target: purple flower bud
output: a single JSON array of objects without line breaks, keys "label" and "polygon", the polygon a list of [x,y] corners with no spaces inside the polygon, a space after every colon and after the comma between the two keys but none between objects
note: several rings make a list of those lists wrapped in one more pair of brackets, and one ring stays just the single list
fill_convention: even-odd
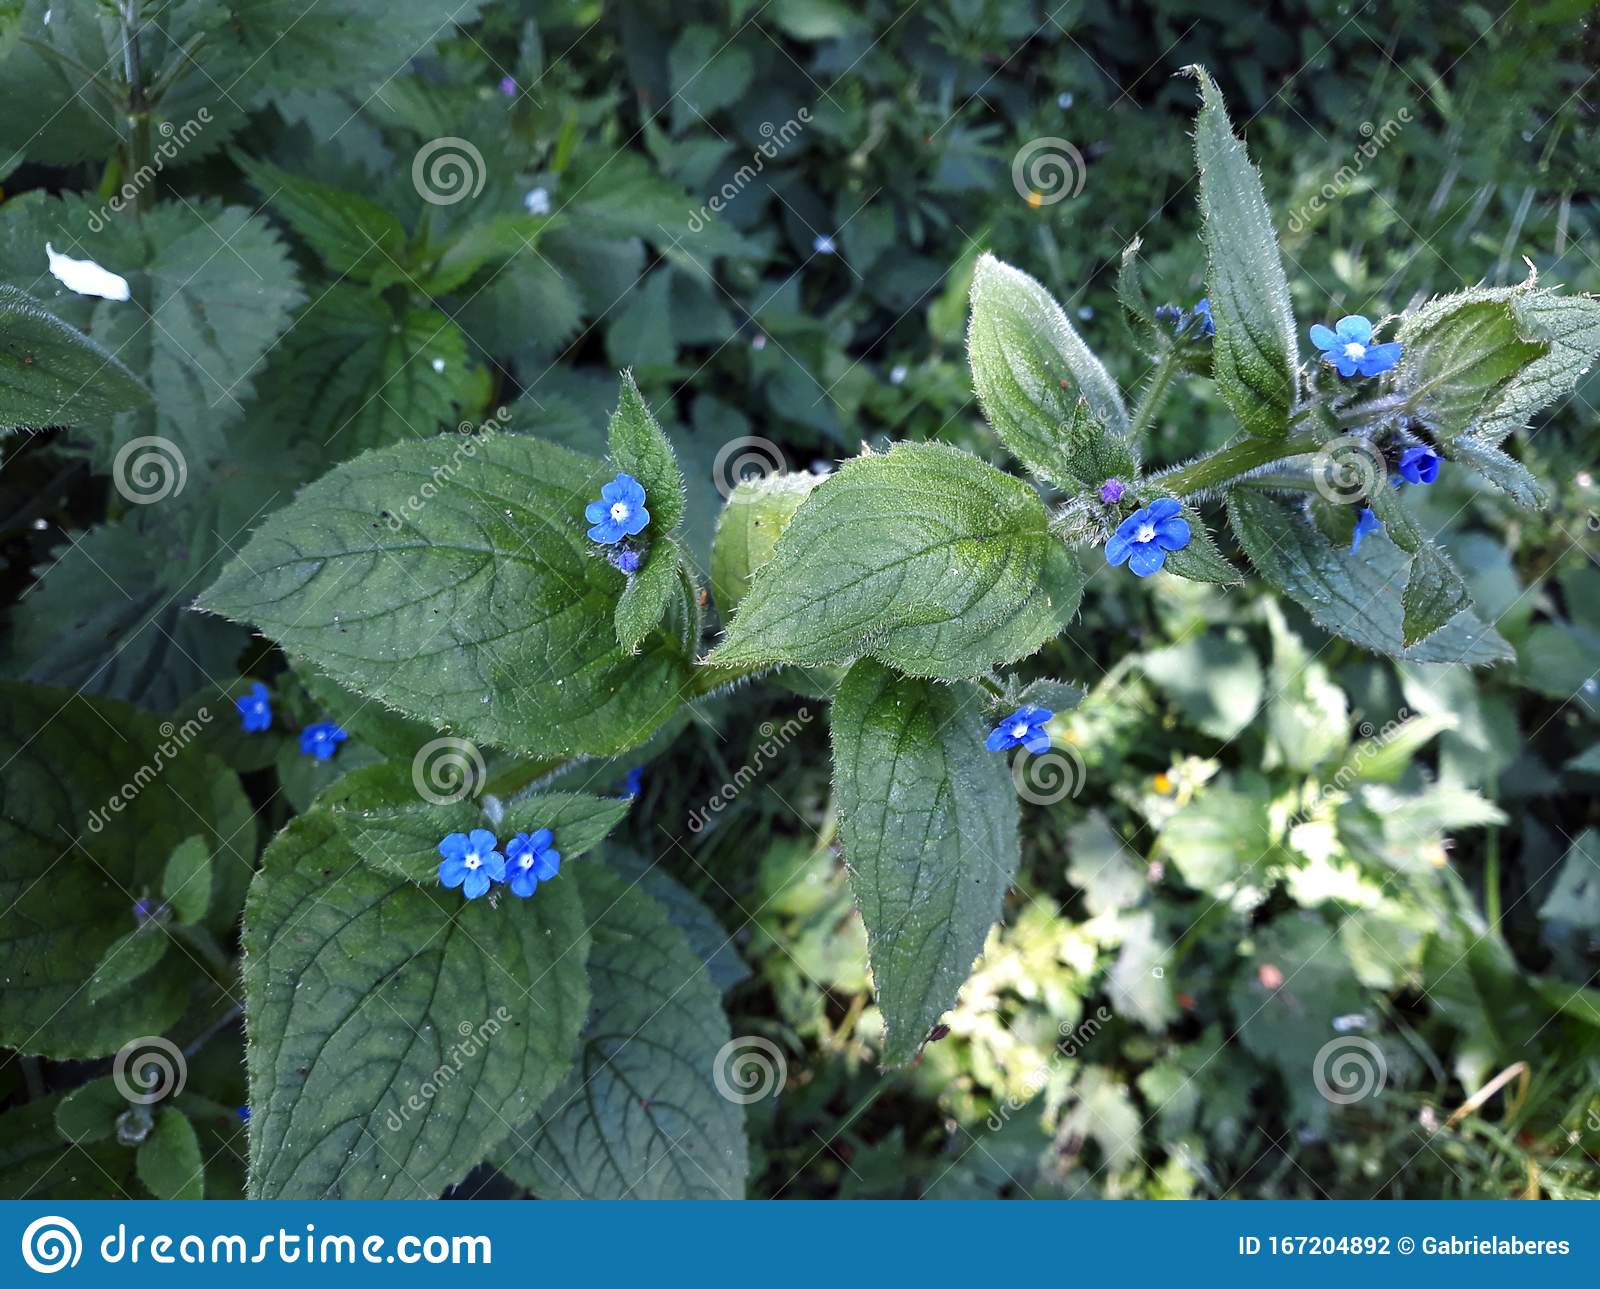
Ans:
[{"label": "purple flower bud", "polygon": [[516,97],[518,90],[517,83],[513,77],[508,75],[502,77],[499,83],[499,89],[501,93],[507,97]]},{"label": "purple flower bud", "polygon": [[1119,479],[1114,477],[1105,481],[1099,490],[1099,494],[1102,501],[1108,503],[1115,503],[1120,501],[1124,494],[1126,488]]}]

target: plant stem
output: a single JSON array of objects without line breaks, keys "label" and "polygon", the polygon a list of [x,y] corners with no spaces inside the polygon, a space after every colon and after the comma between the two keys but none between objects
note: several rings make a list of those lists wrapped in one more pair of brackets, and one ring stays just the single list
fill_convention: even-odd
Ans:
[{"label": "plant stem", "polygon": [[1225,448],[1210,456],[1156,478],[1170,495],[1182,497],[1224,484],[1252,470],[1279,460],[1313,451],[1321,445],[1322,439],[1315,431],[1278,439],[1250,439]]},{"label": "plant stem", "polygon": [[1153,421],[1164,403],[1168,387],[1177,369],[1177,349],[1168,349],[1159,361],[1134,413],[1127,436],[1131,440],[1136,442]]},{"label": "plant stem", "polygon": [[[128,157],[127,174],[138,176],[151,161],[150,115],[146,99],[137,30],[139,0],[122,0],[120,7],[124,73],[127,84]],[[133,205],[135,213],[142,213],[148,199],[143,187],[137,190]]]}]

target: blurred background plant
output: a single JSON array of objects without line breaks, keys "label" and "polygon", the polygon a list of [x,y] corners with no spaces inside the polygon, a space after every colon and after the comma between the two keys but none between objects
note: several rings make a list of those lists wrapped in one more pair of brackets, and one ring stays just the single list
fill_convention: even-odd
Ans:
[{"label": "blurred background plant", "polygon": [[[1194,88],[1173,73],[1195,61],[1215,69],[1266,180],[1302,319],[1389,314],[1431,294],[1538,274],[1573,291],[1600,291],[1600,40],[1587,2],[1450,3],[929,0],[396,4],[386,40],[352,0],[355,25],[283,34],[245,5],[132,6],[154,88],[139,134],[118,124],[122,66],[102,63],[114,22],[91,5],[59,7],[47,36],[0,42],[0,280],[47,297],[38,246],[52,227],[161,281],[180,309],[141,340],[137,374],[162,387],[158,429],[184,451],[188,483],[172,504],[141,506],[105,481],[117,449],[152,426],[127,417],[93,450],[55,434],[8,437],[0,493],[9,678],[77,686],[169,714],[216,696],[219,677],[271,675],[282,711],[337,711],[337,696],[278,664],[240,628],[183,611],[253,524],[334,463],[376,444],[481,422],[509,404],[512,429],[595,450],[623,367],[631,365],[691,476],[687,544],[706,568],[715,516],[739,469],[736,439],[802,473],[891,438],[942,439],[1004,462],[974,403],[963,352],[967,284],[982,249],[1028,269],[1062,300],[1127,389],[1144,376],[1115,302],[1115,267],[1135,240],[1152,295],[1187,307],[1204,292],[1189,137]],[[959,1006],[916,1067],[880,1077],[863,941],[838,854],[822,722],[807,725],[743,782],[762,736],[738,734],[826,696],[826,675],[738,690],[614,765],[575,770],[586,782],[645,765],[640,800],[612,850],[653,861],[708,908],[734,1033],[764,1037],[787,1058],[783,1092],[749,1105],[756,1196],[1600,1196],[1600,921],[1597,378],[1514,444],[1553,500],[1533,517],[1448,470],[1419,500],[1519,661],[1481,673],[1392,663],[1343,645],[1261,590],[1096,574],[1075,628],[1035,664],[1088,690],[1058,721],[1059,773],[1024,810],[1024,871]],[[334,763],[208,731],[273,826],[399,731],[368,713]],[[1207,381],[1183,386],[1150,441],[1156,465],[1223,442],[1231,423]],[[137,196],[141,218],[99,213],[162,139],[206,107],[210,120]],[[191,1117],[205,1128],[242,1099],[236,1060],[197,1061]],[[111,344],[102,304],[58,293],[49,306]],[[227,1193],[243,1138],[216,1129],[212,1193]],[[1053,176],[1013,164],[1040,139],[1057,159]],[[22,1184],[42,1148],[0,1164],[7,1187]],[[440,140],[459,161],[456,175],[418,167]],[[201,361],[199,385],[172,373],[172,346]],[[7,1061],[0,1092],[21,1096],[29,1070]],[[461,1191],[503,1194],[512,1183],[485,1172]],[[698,812],[733,781],[742,787],[713,817]]]}]

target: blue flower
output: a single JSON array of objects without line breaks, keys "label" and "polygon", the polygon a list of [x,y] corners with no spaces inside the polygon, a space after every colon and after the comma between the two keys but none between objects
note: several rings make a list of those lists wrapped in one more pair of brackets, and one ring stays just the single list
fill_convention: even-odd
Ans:
[{"label": "blue flower", "polygon": [[558,874],[561,855],[550,848],[553,838],[551,829],[541,828],[532,834],[518,833],[507,843],[505,871],[509,875],[506,880],[512,894],[520,898],[531,897],[540,881],[547,881]]},{"label": "blue flower", "polygon": [[1107,480],[1100,486],[1099,493],[1100,498],[1104,503],[1113,504],[1120,501],[1125,491],[1125,485],[1118,479],[1114,477]]},{"label": "blue flower", "polygon": [[1381,529],[1382,525],[1370,507],[1363,507],[1359,513],[1353,534],[1351,549],[1352,554],[1357,552],[1362,539],[1370,533]]},{"label": "blue flower", "polygon": [[1322,353],[1324,360],[1334,365],[1341,377],[1349,377],[1358,373],[1364,377],[1376,376],[1395,367],[1401,356],[1402,346],[1397,342],[1372,344],[1373,326],[1365,316],[1354,315],[1341,318],[1333,330],[1319,323],[1309,329],[1310,340]]},{"label": "blue flower", "polygon": [[993,752],[1020,746],[1037,755],[1049,749],[1051,742],[1043,727],[1053,718],[1054,713],[1050,710],[1032,706],[1024,706],[1005,719],[991,732],[986,741],[986,749]]},{"label": "blue flower", "polygon": [[1137,576],[1149,577],[1162,568],[1168,552],[1185,548],[1190,542],[1189,524],[1179,516],[1180,504],[1173,498],[1161,498],[1131,515],[1120,524],[1104,547],[1108,564],[1115,566],[1126,563]]},{"label": "blue flower", "polygon": [[1400,457],[1398,468],[1404,481],[1416,485],[1429,485],[1437,479],[1440,468],[1440,458],[1432,449],[1424,446],[1406,448]]},{"label": "blue flower", "polygon": [[830,236],[819,234],[814,238],[813,247],[814,253],[820,255],[833,255],[837,249],[834,239]]},{"label": "blue flower", "polygon": [[620,473],[601,489],[601,499],[587,504],[585,515],[591,526],[587,532],[590,539],[606,545],[615,545],[625,537],[636,535],[648,525],[651,516],[645,506],[646,492],[637,480],[625,473]]},{"label": "blue flower", "polygon": [[1181,337],[1191,332],[1206,337],[1215,336],[1215,326],[1208,297],[1200,300],[1191,309],[1186,311],[1170,303],[1159,306],[1153,311],[1156,321],[1171,323],[1175,335]]},{"label": "blue flower", "polygon": [[1215,325],[1208,296],[1197,302],[1192,311],[1192,316],[1200,325],[1200,331],[1204,336],[1211,337],[1215,335]]},{"label": "blue flower", "polygon": [[263,732],[270,728],[272,719],[269,689],[262,683],[256,682],[247,694],[235,700],[235,704],[241,718],[241,729],[246,732]]},{"label": "blue flower", "polygon": [[636,573],[642,564],[642,556],[638,551],[630,548],[619,549],[608,557],[609,562],[620,571],[626,575],[631,576]]},{"label": "blue flower", "polygon": [[302,754],[313,756],[320,761],[330,760],[335,754],[339,745],[348,738],[348,734],[334,722],[319,722],[306,727],[300,734],[300,750]]},{"label": "blue flower", "polygon": [[630,769],[627,774],[623,791],[622,799],[631,800],[638,797],[642,788],[642,781],[643,767],[636,766]]},{"label": "blue flower", "polygon": [[236,1112],[237,1116],[243,1121],[247,1123],[251,1120],[251,1108],[247,1105],[237,1107]]},{"label": "blue flower", "polygon": [[505,881],[507,860],[497,850],[497,837],[486,829],[473,829],[470,834],[457,832],[445,836],[438,845],[438,850],[443,858],[438,871],[439,881],[447,888],[461,887],[466,899],[475,899],[487,892],[494,881]]}]

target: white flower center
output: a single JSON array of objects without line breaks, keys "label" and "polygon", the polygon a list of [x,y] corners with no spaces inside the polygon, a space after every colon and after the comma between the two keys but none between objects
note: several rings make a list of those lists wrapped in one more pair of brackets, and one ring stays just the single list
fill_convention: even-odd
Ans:
[{"label": "white flower center", "polygon": [[1029,728],[1027,724],[1019,722],[1012,727],[1011,734],[1014,738],[1022,738],[1026,736]]},{"label": "white flower center", "polygon": [[531,868],[534,858],[532,854],[526,853],[519,858],[518,862],[521,868],[525,870]]},{"label": "white flower center", "polygon": [[475,870],[481,866],[481,859],[477,852],[469,852],[464,858],[464,864],[470,870]]},{"label": "white flower center", "polygon": [[1140,526],[1136,532],[1134,539],[1137,543],[1144,544],[1154,540],[1156,533],[1154,525],[1150,523],[1145,523]]},{"label": "white flower center", "polygon": [[620,522],[627,519],[630,514],[630,508],[627,503],[618,501],[612,504],[610,508],[610,515],[613,521]]},{"label": "white flower center", "polygon": [[1365,345],[1358,342],[1349,342],[1344,347],[1345,355],[1349,358],[1357,360],[1365,356],[1367,351]]}]

